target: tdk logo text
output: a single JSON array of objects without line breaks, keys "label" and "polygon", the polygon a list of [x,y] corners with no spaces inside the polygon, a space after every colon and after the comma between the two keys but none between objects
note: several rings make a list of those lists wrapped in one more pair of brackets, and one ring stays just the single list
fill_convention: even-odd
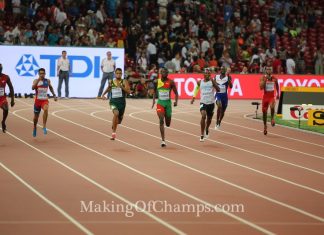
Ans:
[{"label": "tdk logo text", "polygon": [[[79,55],[69,55],[68,57],[71,66],[71,70],[70,77],[81,78],[85,78],[90,76],[94,78],[99,78],[101,69],[100,70],[101,60],[101,56],[95,56],[91,57]],[[24,54],[21,58],[16,66],[16,70],[19,76],[36,76],[40,67],[32,54]],[[58,55],[41,54],[39,58],[41,64],[46,64],[44,67],[49,69],[47,73],[49,77],[55,77],[57,72],[57,61],[62,56]],[[119,57],[112,57],[116,61]],[[75,66],[77,65],[83,65],[81,66]]]}]

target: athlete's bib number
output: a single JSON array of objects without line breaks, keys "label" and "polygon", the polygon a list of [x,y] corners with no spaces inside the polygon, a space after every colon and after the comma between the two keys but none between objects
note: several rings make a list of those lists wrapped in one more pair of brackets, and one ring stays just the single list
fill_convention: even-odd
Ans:
[{"label": "athlete's bib number", "polygon": [[214,99],[213,90],[212,88],[205,88],[201,93],[201,101],[205,103],[213,103]]},{"label": "athlete's bib number", "polygon": [[112,98],[119,98],[123,97],[122,90],[122,89],[118,87],[119,88],[116,88],[112,89]]},{"label": "athlete's bib number", "polygon": [[170,99],[169,96],[169,91],[159,91],[159,99],[162,100],[169,100]]},{"label": "athlete's bib number", "polygon": [[0,89],[0,96],[4,96],[5,90],[2,86]]},{"label": "athlete's bib number", "polygon": [[46,100],[48,98],[47,95],[47,88],[38,88],[38,93],[37,98],[41,100]]},{"label": "athlete's bib number", "polygon": [[220,89],[219,93],[226,93],[226,86],[224,85],[218,85]]},{"label": "athlete's bib number", "polygon": [[266,83],[266,85],[265,90],[268,91],[274,91],[274,83],[272,82],[270,83]]}]

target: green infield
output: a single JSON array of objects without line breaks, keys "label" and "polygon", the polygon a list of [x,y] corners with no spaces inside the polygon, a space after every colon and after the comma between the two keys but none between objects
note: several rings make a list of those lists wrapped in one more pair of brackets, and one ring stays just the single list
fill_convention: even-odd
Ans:
[{"label": "green infield", "polygon": [[[301,120],[300,123],[300,129],[309,131],[316,132],[324,134],[324,126],[308,126],[306,121]],[[287,126],[299,129],[299,121],[297,120],[282,120],[282,118],[277,116],[275,116],[276,125],[277,124]],[[270,121],[270,116],[268,116],[268,121]]]}]

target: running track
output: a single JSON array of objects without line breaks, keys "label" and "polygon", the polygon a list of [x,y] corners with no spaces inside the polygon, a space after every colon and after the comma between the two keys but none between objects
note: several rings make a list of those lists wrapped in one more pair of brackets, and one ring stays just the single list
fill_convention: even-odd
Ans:
[{"label": "running track", "polygon": [[[199,101],[190,106],[189,100],[179,100],[179,107],[173,108],[172,127],[166,129],[167,148],[161,148],[158,122],[155,111],[151,109],[151,100],[138,100],[128,99],[124,121],[117,131],[117,140],[110,141],[112,115],[107,105],[107,101],[97,100],[68,100],[50,101],[50,112],[48,120],[48,135],[44,136],[39,127],[37,139],[32,137],[32,122],[33,112],[32,99],[16,99],[16,106],[10,110],[7,134],[0,134],[0,196],[0,234],[186,234],[324,234],[324,140],[323,135],[312,134],[278,126],[268,128],[268,136],[263,136],[262,123],[245,117],[245,114],[254,114],[254,106],[250,105],[250,101],[231,101],[220,130],[214,131],[215,118],[212,122],[209,139],[199,143],[200,127]],[[199,216],[192,211],[185,213],[165,211],[156,211],[145,208],[151,202],[164,202],[170,205],[196,205],[205,209]],[[81,201],[87,203],[91,201],[101,205],[105,202],[111,205],[133,206],[132,215],[127,217],[123,211],[109,212],[102,210],[95,212],[81,212]],[[209,211],[217,205],[244,205],[244,211]]]}]

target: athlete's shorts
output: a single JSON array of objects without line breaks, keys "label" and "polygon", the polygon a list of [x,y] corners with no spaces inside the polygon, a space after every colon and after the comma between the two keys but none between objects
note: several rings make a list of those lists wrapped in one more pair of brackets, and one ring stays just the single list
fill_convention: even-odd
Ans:
[{"label": "athlete's shorts", "polygon": [[117,109],[119,113],[118,117],[120,121],[124,118],[123,117],[125,111],[126,103],[121,103],[113,102],[108,103],[110,104],[110,108],[112,111]]},{"label": "athlete's shorts", "polygon": [[207,114],[207,117],[212,117],[214,113],[215,104],[214,103],[210,104],[208,104],[200,103],[200,111],[205,110]]},{"label": "athlete's shorts", "polygon": [[4,107],[2,106],[4,105],[8,105],[8,102],[5,96],[1,96],[3,97],[0,97],[0,108]]},{"label": "athlete's shorts", "polygon": [[216,105],[219,102],[221,102],[222,107],[223,111],[225,111],[228,105],[228,98],[227,94],[223,93],[225,94],[220,93],[216,93]]},{"label": "athlete's shorts", "polygon": [[35,114],[39,114],[44,107],[44,106],[49,104],[49,101],[47,100],[35,100],[34,107],[34,112]]},{"label": "athlete's shorts", "polygon": [[172,113],[172,105],[171,100],[169,101],[159,101],[157,104],[156,109],[157,113],[164,113],[166,117],[171,117]]},{"label": "athlete's shorts", "polygon": [[275,97],[273,96],[263,96],[262,103],[262,111],[263,113],[267,112],[269,105],[275,102]]}]

